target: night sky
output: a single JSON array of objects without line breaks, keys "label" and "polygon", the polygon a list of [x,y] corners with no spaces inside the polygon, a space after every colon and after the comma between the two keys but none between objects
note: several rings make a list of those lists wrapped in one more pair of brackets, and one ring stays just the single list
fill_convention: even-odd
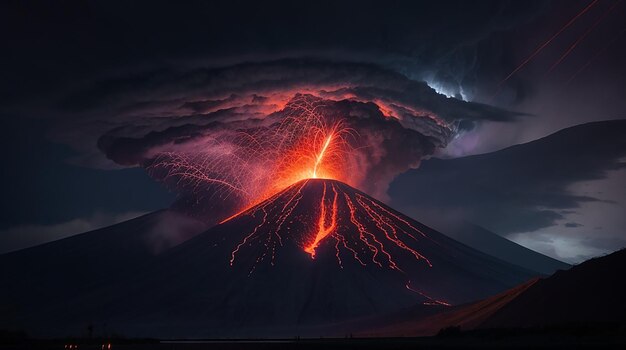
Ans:
[{"label": "night sky", "polygon": [[[468,221],[552,257],[573,263],[626,247],[626,98],[626,3],[618,0],[578,1],[386,1],[244,2],[174,1],[48,2],[4,1],[0,7],[0,113],[1,147],[4,151],[0,176],[0,252],[6,252],[120,222],[162,208],[201,201],[186,189],[166,183],[158,172],[151,172],[156,152],[190,152],[199,136],[219,138],[237,130],[257,128],[254,118],[270,114],[290,94],[307,93],[329,100],[350,95],[359,102],[330,104],[332,109],[358,116],[352,126],[369,140],[378,140],[380,156],[368,152],[360,160],[361,174],[352,184],[420,221],[435,226],[444,221]],[[422,122],[391,125],[372,117],[372,102],[382,108],[381,101],[398,115],[431,115]],[[211,209],[229,206],[210,197]]]}]

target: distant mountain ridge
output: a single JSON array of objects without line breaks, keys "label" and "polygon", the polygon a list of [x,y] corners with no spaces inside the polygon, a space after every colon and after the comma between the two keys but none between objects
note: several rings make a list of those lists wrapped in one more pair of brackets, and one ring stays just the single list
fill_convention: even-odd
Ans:
[{"label": "distant mountain ridge", "polygon": [[[586,123],[566,128],[539,139],[505,148],[494,152],[449,159],[433,158],[422,161],[419,168],[410,170],[400,175],[391,183],[388,193],[393,207],[413,217],[426,219],[429,215],[441,221],[446,219],[463,220],[486,227],[493,232],[505,236],[511,233],[533,232],[540,229],[547,233],[552,229],[559,230],[559,234],[565,237],[570,231],[582,238],[582,228],[564,227],[568,221],[576,222],[578,211],[586,203],[601,202],[612,198],[604,193],[583,191],[578,185],[588,182],[602,181],[617,170],[622,174],[626,164],[626,119]],[[620,249],[624,238],[618,234],[624,227],[603,225],[598,233],[612,237],[614,242],[609,248],[599,243],[594,247],[600,251]]]},{"label": "distant mountain ridge", "polygon": [[473,248],[500,259],[544,275],[550,275],[559,270],[564,270],[568,269],[572,266],[560,261],[537,252],[522,246],[480,226],[468,222],[449,220],[438,224],[430,224],[441,232],[452,238]]}]

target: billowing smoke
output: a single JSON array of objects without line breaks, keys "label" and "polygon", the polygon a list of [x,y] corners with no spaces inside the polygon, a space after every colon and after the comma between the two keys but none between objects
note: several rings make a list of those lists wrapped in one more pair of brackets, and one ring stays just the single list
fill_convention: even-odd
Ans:
[{"label": "billowing smoke", "polygon": [[388,186],[395,176],[419,165],[421,159],[432,154],[439,147],[444,147],[459,129],[484,120],[512,120],[517,114],[484,105],[466,102],[438,94],[424,83],[411,80],[400,74],[364,64],[288,60],[263,63],[252,63],[222,68],[196,69],[180,73],[166,72],[146,80],[118,84],[105,95],[100,90],[97,96],[105,96],[102,101],[86,101],[96,106],[107,105],[107,113],[113,113],[116,127],[100,136],[98,146],[108,158],[123,166],[142,166],[155,178],[180,195],[176,205],[210,222],[218,221],[290,184],[295,180],[309,176],[330,177],[343,181],[383,200]]}]

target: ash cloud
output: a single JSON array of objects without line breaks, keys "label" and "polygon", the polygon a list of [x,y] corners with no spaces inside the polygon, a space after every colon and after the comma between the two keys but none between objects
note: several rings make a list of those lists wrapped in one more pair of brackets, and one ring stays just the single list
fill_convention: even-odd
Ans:
[{"label": "ash cloud", "polygon": [[108,121],[97,135],[97,146],[107,158],[124,167],[140,166],[179,195],[177,206],[202,212],[198,216],[218,220],[258,195],[263,181],[272,181],[272,174],[283,169],[271,169],[276,160],[274,143],[253,146],[241,140],[241,135],[262,135],[263,139],[286,137],[275,133],[291,118],[299,118],[310,109],[314,109],[319,123],[330,124],[340,120],[357,135],[351,137],[349,154],[336,161],[345,163],[343,170],[351,175],[341,180],[384,200],[388,186],[395,176],[409,169],[418,167],[422,159],[434,153],[437,148],[445,147],[458,130],[483,121],[513,121],[523,115],[482,104],[467,102],[438,94],[424,82],[412,80],[401,74],[370,64],[299,59],[249,63],[219,68],[194,69],[187,71],[156,71],[148,77],[120,79],[99,83],[65,100],[64,107],[96,121],[103,119]]}]

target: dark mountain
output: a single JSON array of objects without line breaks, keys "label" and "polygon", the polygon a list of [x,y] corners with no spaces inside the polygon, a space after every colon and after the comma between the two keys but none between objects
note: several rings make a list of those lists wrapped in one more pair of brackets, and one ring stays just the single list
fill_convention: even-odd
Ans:
[{"label": "dark mountain", "polygon": [[522,246],[480,226],[464,221],[447,220],[436,224],[428,223],[430,225],[451,238],[489,255],[538,273],[545,275],[550,275],[554,273],[558,270],[564,270],[569,269],[571,265],[552,258]]},{"label": "dark mountain", "polygon": [[462,219],[488,228],[496,233],[505,235],[514,232],[528,232],[558,224],[585,203],[606,200],[605,196],[598,193],[582,194],[572,193],[572,186],[584,181],[600,180],[606,178],[609,172],[625,168],[626,151],[626,120],[611,120],[578,125],[564,129],[543,138],[490,153],[450,159],[433,158],[422,162],[419,169],[411,170],[398,176],[391,185],[389,191],[392,206],[414,217],[426,217],[431,216],[444,220],[451,218]]},{"label": "dark mountain", "polygon": [[6,254],[0,256],[0,274],[3,282],[0,286],[0,329],[21,327],[16,321],[21,318],[38,317],[58,303],[70,302],[81,296],[105,285],[154,261],[158,254],[206,229],[202,223],[170,210],[161,210],[119,224]]},{"label": "dark mountain", "polygon": [[[127,238],[140,235],[145,217],[110,228],[119,233],[105,237],[95,232],[0,257],[2,279],[10,282],[1,290],[2,312],[0,328],[22,329],[40,335],[77,334],[90,324],[130,336],[187,337],[224,337],[318,335],[343,335],[350,330],[348,325],[351,321],[413,307],[422,315],[434,313],[449,306],[483,298],[498,293],[533,277],[534,273],[479,252],[455,241],[399,213],[361,192],[334,180],[309,179],[295,184],[261,203],[191,239],[159,255],[130,254],[125,243]],[[29,263],[30,257],[37,255],[37,267]]]},{"label": "dark mountain", "polygon": [[626,284],[623,279],[626,274],[626,250],[621,250],[606,256],[592,259],[565,271],[560,271],[549,278],[539,281],[501,308],[486,320],[480,324],[480,328],[540,327],[549,325],[568,324],[619,323],[626,324]]},{"label": "dark mountain", "polygon": [[443,329],[454,327],[459,327],[462,331],[475,329],[488,318],[505,305],[538,281],[538,279],[532,279],[520,285],[491,297],[473,303],[450,307],[432,315],[418,314],[414,308],[401,311],[393,315],[382,317],[374,317],[368,322],[364,322],[357,333],[358,336],[370,337],[374,336],[385,337],[402,337],[431,336],[436,335]]},{"label": "dark mountain", "polygon": [[374,320],[371,327],[362,335],[395,336],[417,336],[434,335],[440,330],[448,327],[459,326],[464,330],[504,328],[530,328],[539,329],[549,327],[594,327],[626,324],[626,285],[622,280],[626,273],[626,248],[607,256],[591,259],[566,271],[559,271],[549,278],[543,279],[535,279],[499,294],[478,302],[454,307],[432,316],[405,317],[408,312],[396,315],[395,319],[388,319],[383,322]]}]

